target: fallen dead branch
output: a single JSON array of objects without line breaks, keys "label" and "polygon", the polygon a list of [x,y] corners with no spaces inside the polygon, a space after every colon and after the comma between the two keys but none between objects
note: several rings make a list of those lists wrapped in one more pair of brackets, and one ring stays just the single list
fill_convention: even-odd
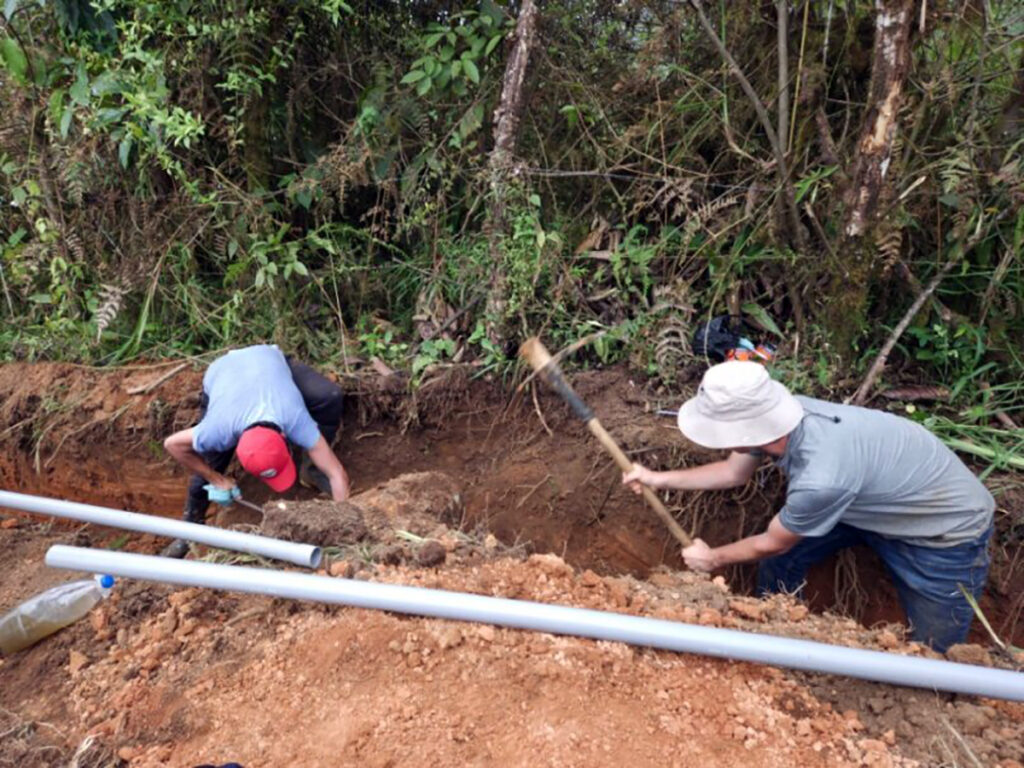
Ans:
[{"label": "fallen dead branch", "polygon": [[925,303],[952,268],[960,261],[962,254],[961,249],[956,249],[954,253],[940,269],[932,279],[926,288],[921,292],[887,339],[860,386],[851,398],[847,398],[846,402],[856,405],[863,405],[875,383],[884,368],[890,354],[904,332]]},{"label": "fallen dead branch", "polygon": [[540,407],[535,385],[531,387],[532,398],[535,410],[542,426],[550,437],[554,436],[553,432],[547,424],[544,418],[542,411]]},{"label": "fallen dead branch", "polygon": [[156,388],[188,367],[190,363],[186,362],[180,364],[146,384],[130,388],[126,390],[127,394],[132,395],[146,394]]}]

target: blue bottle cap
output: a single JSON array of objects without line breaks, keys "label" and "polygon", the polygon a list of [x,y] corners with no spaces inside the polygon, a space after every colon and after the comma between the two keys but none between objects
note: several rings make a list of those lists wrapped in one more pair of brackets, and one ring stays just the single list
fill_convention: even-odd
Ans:
[{"label": "blue bottle cap", "polygon": [[110,575],[102,575],[100,579],[100,584],[102,588],[109,589],[114,585],[115,581],[114,577]]}]

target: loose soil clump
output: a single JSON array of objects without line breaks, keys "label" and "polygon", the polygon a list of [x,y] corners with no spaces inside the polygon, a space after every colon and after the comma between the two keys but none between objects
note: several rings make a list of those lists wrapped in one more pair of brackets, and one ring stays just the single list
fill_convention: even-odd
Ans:
[{"label": "loose soil clump", "polygon": [[443,472],[419,472],[401,475],[341,502],[321,500],[268,502],[265,506],[261,529],[264,535],[323,546],[343,547],[357,544],[367,538],[378,544],[394,543],[397,532],[409,533],[416,537],[431,537],[449,532],[448,524],[458,525],[463,518],[465,510],[461,488],[453,478]]}]

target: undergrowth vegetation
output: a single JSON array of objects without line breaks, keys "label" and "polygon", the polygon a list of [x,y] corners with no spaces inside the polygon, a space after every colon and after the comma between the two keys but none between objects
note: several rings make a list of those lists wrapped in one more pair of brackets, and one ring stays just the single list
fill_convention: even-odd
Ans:
[{"label": "undergrowth vegetation", "polygon": [[[591,364],[627,359],[671,385],[692,358],[688,341],[696,324],[716,314],[744,312],[783,351],[778,371],[799,388],[839,397],[856,387],[914,299],[936,286],[890,352],[878,389],[928,384],[952,410],[916,405],[914,414],[948,437],[988,446],[998,464],[1019,450],[1024,386],[1024,226],[1022,157],[1024,18],[1016,2],[807,1],[774,3],[669,2],[449,3],[347,3],[340,0],[5,0],[0,20],[0,356],[6,359],[67,359],[112,365],[137,358],[193,355],[267,339],[321,364],[351,371],[374,359],[408,372],[414,385],[438,366],[465,364],[482,373],[508,374],[519,340],[539,332],[557,348],[591,335],[580,357]],[[496,134],[512,103],[517,103],[510,161],[498,164]],[[515,79],[516,51],[527,54],[521,82]],[[536,35],[521,30],[526,14],[536,15]]]}]

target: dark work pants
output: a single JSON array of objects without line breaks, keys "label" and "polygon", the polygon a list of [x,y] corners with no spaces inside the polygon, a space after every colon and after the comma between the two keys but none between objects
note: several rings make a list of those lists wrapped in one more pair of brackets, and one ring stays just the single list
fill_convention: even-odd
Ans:
[{"label": "dark work pants", "polygon": [[760,594],[784,591],[799,595],[809,567],[843,548],[864,544],[876,552],[885,564],[894,581],[909,623],[913,639],[928,644],[938,651],[944,651],[952,644],[965,642],[975,612],[960,591],[961,584],[976,600],[980,598],[986,582],[989,566],[988,544],[992,534],[991,527],[975,540],[944,548],[926,547],[891,538],[840,523],[823,537],[805,537],[787,553],[760,561],[758,572],[758,590]]},{"label": "dark work pants", "polygon": [[[341,388],[305,364],[287,358],[293,379],[302,396],[306,407],[328,444],[332,443],[340,426],[343,412],[343,393]],[[209,500],[204,487],[208,482],[201,475],[195,474],[190,479],[185,510],[185,519],[192,522],[204,522]],[[226,471],[235,451],[233,447],[227,450],[203,452],[201,456],[212,469],[222,474]],[[205,417],[209,401],[204,391],[201,395],[200,421]]]}]

